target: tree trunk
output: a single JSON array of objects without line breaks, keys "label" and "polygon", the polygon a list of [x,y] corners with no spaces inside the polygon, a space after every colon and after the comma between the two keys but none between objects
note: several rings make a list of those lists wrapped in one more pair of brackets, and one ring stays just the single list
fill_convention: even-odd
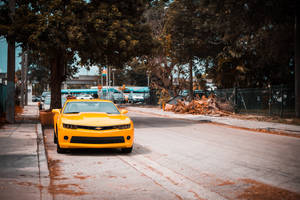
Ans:
[{"label": "tree trunk", "polygon": [[[9,123],[14,123],[15,121],[15,40],[9,39],[7,40],[8,44],[8,48],[7,55],[8,56],[7,61],[7,90],[6,109],[6,121]],[[14,21],[15,9],[15,4],[16,4],[15,0],[10,0],[9,2],[9,6],[10,12],[9,14],[12,21]]]},{"label": "tree trunk", "polygon": [[7,69],[7,91],[6,110],[6,121],[9,123],[14,123],[15,121],[15,41],[12,41],[8,40],[8,50]]},{"label": "tree trunk", "polygon": [[50,109],[58,109],[62,107],[61,102],[61,86],[63,79],[64,74],[63,73],[64,66],[63,63],[63,55],[61,54],[59,55],[58,55],[52,60],[51,65],[51,75],[50,82],[51,98],[51,102]]},{"label": "tree trunk", "polygon": [[193,100],[194,99],[193,92],[193,60],[191,59],[189,63],[189,94],[190,100]]}]

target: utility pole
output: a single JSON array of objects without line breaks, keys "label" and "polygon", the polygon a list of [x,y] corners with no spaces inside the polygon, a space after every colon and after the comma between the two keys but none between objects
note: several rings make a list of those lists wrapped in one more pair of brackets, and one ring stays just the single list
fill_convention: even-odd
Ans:
[{"label": "utility pole", "polygon": [[147,77],[147,85],[149,88],[150,84],[150,79],[151,71],[149,70],[146,71]]},{"label": "utility pole", "polygon": [[106,67],[106,85],[108,88],[108,67]]},{"label": "utility pole", "polygon": [[[7,91],[6,110],[6,121],[9,123],[14,123],[15,121],[15,40],[10,38],[8,39],[7,40],[8,46],[7,57],[8,55],[7,64]],[[9,3],[10,17],[13,24],[15,12],[15,0],[10,0]]]},{"label": "utility pole", "polygon": [[110,70],[110,66],[108,66],[108,72],[107,70],[108,76],[108,86],[111,86],[111,77]]},{"label": "utility pole", "polygon": [[189,97],[191,101],[194,99],[193,94],[193,61],[191,57],[191,60],[189,62]]},{"label": "utility pole", "polygon": [[101,85],[103,88],[103,69],[101,67],[101,74],[100,72],[101,76]]},{"label": "utility pole", "polygon": [[23,108],[25,103],[24,104],[25,99],[24,95],[25,85],[25,74],[24,70],[25,60],[25,55],[24,57],[25,52],[23,50],[22,54],[21,67],[21,91],[20,93],[21,97],[21,101],[20,103],[22,108]]},{"label": "utility pole", "polygon": [[113,78],[113,86],[115,86],[115,73],[116,69],[114,68],[112,68]]},{"label": "utility pole", "polygon": [[[299,31],[300,26],[299,21],[300,21],[299,17],[299,13],[296,12],[295,15],[295,113],[297,118],[300,118],[300,29]],[[299,9],[299,6],[295,6],[298,7]]]}]

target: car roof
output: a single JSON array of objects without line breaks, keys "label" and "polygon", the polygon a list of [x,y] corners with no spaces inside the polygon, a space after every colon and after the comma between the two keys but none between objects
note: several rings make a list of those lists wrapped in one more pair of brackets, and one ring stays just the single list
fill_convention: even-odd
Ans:
[{"label": "car roof", "polygon": [[108,102],[112,103],[113,102],[108,100],[94,99],[68,99],[67,102]]}]

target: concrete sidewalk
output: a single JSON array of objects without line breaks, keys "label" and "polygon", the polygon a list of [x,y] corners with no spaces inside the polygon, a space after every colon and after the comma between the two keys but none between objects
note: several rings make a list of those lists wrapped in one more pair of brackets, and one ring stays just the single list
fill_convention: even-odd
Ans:
[{"label": "concrete sidewalk", "polygon": [[0,129],[0,199],[50,199],[51,197],[48,191],[49,181],[50,180],[48,166],[43,141],[41,125],[38,120],[39,111],[38,110],[37,104],[30,104],[24,108],[23,113],[17,116],[16,117],[16,124],[4,124]]},{"label": "concrete sidewalk", "polygon": [[201,115],[183,114],[179,114],[167,111],[163,111],[162,109],[156,108],[137,107],[133,107],[127,106],[126,108],[130,111],[134,111],[152,114],[168,117],[181,119],[185,119],[206,122],[212,122],[227,125],[236,127],[270,132],[284,134],[300,136],[300,126],[280,123],[267,122],[252,120],[240,119],[228,117],[219,116]]}]

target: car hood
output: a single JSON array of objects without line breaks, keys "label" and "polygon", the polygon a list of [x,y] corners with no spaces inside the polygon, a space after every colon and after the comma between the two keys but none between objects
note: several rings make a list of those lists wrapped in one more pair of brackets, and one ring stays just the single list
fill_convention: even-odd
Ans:
[{"label": "car hood", "polygon": [[66,114],[62,115],[62,123],[75,125],[92,126],[104,126],[117,125],[128,124],[131,122],[130,118],[124,115],[118,114],[95,113],[94,113],[80,113],[76,114]]}]

